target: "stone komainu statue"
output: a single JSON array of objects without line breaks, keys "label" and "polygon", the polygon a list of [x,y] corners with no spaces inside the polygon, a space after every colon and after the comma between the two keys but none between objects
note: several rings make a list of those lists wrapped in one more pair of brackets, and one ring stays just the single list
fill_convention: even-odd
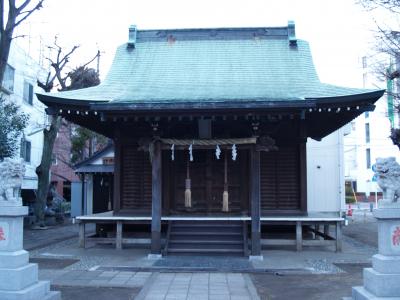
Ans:
[{"label": "stone komainu statue", "polygon": [[377,178],[377,182],[379,186],[383,192],[383,198],[382,203],[391,204],[395,202],[400,203],[399,199],[400,195],[400,165],[396,161],[395,157],[390,157],[386,158],[376,158],[376,167],[375,174]]},{"label": "stone komainu statue", "polygon": [[25,170],[24,164],[22,160],[14,160],[10,158],[5,158],[0,164],[0,205],[7,206],[21,205],[20,190]]}]

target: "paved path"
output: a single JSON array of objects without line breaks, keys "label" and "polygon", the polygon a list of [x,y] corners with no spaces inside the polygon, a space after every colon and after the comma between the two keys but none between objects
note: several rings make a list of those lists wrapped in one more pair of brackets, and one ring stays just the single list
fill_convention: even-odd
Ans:
[{"label": "paved path", "polygon": [[[152,273],[150,272],[136,272],[114,271],[96,271],[74,270],[75,271],[64,272],[60,272],[59,276],[55,278],[53,277],[52,283],[53,285],[74,286],[108,287],[142,287],[146,282]],[[45,275],[42,271],[41,277],[44,279]],[[50,276],[54,276],[54,270],[52,274],[47,274]]]},{"label": "paved path", "polygon": [[250,279],[247,274],[235,273],[154,273],[152,277],[140,293],[135,299],[142,300],[181,300],[241,300],[254,300],[259,299],[256,291]]},{"label": "paved path", "polygon": [[[24,244],[23,243],[24,249],[28,251],[41,248],[50,245],[54,244],[58,242],[78,236],[78,224],[63,224],[65,225],[50,226],[45,229],[36,229],[24,228],[23,234],[24,234],[23,240]],[[94,231],[94,227],[92,225],[89,229],[90,231]]]}]

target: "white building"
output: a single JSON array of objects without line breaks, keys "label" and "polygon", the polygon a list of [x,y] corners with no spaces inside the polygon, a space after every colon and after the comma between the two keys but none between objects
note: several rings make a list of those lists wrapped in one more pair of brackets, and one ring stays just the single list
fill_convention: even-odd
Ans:
[{"label": "white building", "polygon": [[40,163],[42,154],[43,142],[43,129],[47,123],[47,117],[45,111],[45,106],[37,100],[35,93],[41,90],[37,85],[37,78],[45,78],[47,72],[32,58],[22,49],[13,42],[11,46],[8,62],[3,82],[2,94],[9,98],[12,101],[20,106],[21,111],[29,116],[28,124],[21,136],[20,155],[25,161],[26,170],[22,186],[22,196],[32,197],[32,193],[25,193],[31,191],[37,188],[38,182],[35,170]]},{"label": "white building", "polygon": [[[392,156],[396,157],[397,161],[400,161],[400,152],[397,146],[393,145],[390,136],[391,125],[388,115],[388,98],[385,96],[376,102],[376,107],[373,112],[365,113],[354,120],[351,124],[351,130],[344,140],[345,174],[346,181],[352,182],[355,192],[364,193],[374,193],[380,190],[373,178],[374,173],[372,167],[378,157],[387,157]],[[373,80],[373,75],[369,70],[366,57],[362,58],[362,72],[364,88],[375,88]],[[399,122],[397,113],[395,113],[394,123],[397,127]]]}]

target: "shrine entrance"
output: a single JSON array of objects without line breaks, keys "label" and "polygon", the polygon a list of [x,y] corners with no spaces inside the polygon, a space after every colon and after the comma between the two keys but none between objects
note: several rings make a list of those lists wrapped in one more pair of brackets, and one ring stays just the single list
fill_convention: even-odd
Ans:
[{"label": "shrine entrance", "polygon": [[[249,207],[249,184],[248,161],[248,149],[238,150],[236,160],[233,160],[231,151],[227,148],[222,150],[219,160],[215,154],[215,149],[197,150],[193,152],[193,161],[190,161],[188,150],[175,151],[173,162],[169,153],[164,153],[163,162],[163,182],[167,183],[164,187],[164,198],[166,206],[169,207],[169,214],[222,214],[234,214],[247,215]],[[185,191],[187,188],[186,184],[188,177],[190,181],[191,202],[190,208],[185,201]],[[223,211],[223,196],[225,184],[227,188],[229,203],[228,211]]]}]

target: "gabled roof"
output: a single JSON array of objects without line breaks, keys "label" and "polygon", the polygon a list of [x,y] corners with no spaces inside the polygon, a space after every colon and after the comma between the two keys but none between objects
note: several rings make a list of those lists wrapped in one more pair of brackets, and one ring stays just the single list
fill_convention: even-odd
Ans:
[{"label": "gabled roof", "polygon": [[113,64],[106,79],[98,86],[79,90],[37,95],[39,99],[48,105],[52,103],[62,103],[90,105],[94,103],[97,110],[101,110],[102,103],[106,107],[126,105],[133,109],[141,106],[160,104],[165,107],[182,103],[212,107],[224,102],[237,103],[293,102],[360,95],[370,96],[382,91],[347,88],[320,83],[313,63],[309,45],[306,41],[298,40],[294,37],[294,24],[287,27],[261,28],[226,28],[204,29],[154,30],[136,31],[136,37],[131,44],[125,44],[119,47],[116,53]]},{"label": "gabled roof", "polygon": [[111,165],[96,165],[92,164],[97,160],[114,151],[114,146],[111,142],[107,146],[93,154],[93,155],[77,163],[73,166],[75,173],[109,173],[113,172],[115,166]]}]

